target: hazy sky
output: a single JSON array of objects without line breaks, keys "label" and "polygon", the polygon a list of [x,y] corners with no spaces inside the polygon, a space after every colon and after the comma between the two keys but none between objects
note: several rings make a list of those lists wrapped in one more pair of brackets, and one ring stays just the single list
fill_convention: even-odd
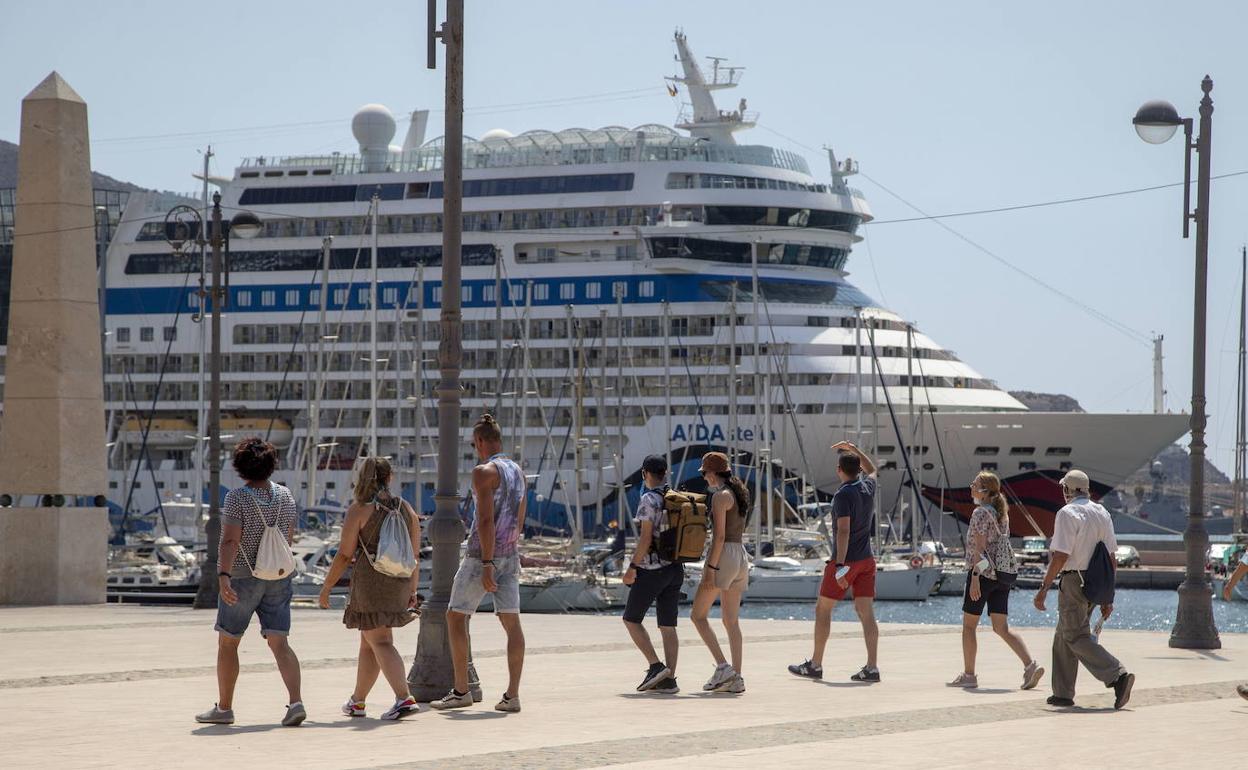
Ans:
[{"label": "hazy sky", "polygon": [[[660,79],[674,72],[672,31],[682,26],[698,56],[721,55],[746,68],[740,89],[722,94],[727,107],[743,96],[761,113],[759,128],[738,135],[741,142],[776,145],[803,153],[821,180],[828,177],[822,144],[861,162],[858,180],[880,221],[916,216],[884,187],[929,213],[946,213],[1104,193],[1182,181],[1182,136],[1161,147],[1141,143],[1129,122],[1141,101],[1164,97],[1195,118],[1204,73],[1215,78],[1214,174],[1248,171],[1248,6],[1237,2],[944,2],[622,2],[470,0],[466,26],[466,133],[476,136],[497,125],[513,131],[673,122],[677,106]],[[20,98],[54,68],[90,103],[93,167],[115,177],[162,189],[193,190],[200,149],[210,142],[218,154],[213,171],[229,175],[241,156],[355,150],[348,120],[361,104],[380,101],[401,115],[415,108],[433,108],[429,136],[441,134],[442,72],[425,70],[424,3],[240,2],[3,2],[0,15],[0,138],[17,141]],[[1151,348],[1002,264],[930,221],[871,225],[850,260],[851,280],[1005,387],[1069,393],[1091,411],[1143,411],[1152,408]],[[1140,334],[1165,334],[1167,408],[1186,411],[1190,402],[1193,240],[1181,239],[1181,189],[1172,188],[1090,202],[946,220],[960,234]],[[1233,445],[1240,246],[1248,239],[1248,174],[1212,183],[1209,332],[1210,443],[1219,465],[1229,470]]]}]

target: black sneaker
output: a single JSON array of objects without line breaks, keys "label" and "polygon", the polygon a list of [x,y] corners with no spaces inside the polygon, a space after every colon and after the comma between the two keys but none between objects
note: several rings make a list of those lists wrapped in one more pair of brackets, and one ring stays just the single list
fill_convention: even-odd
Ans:
[{"label": "black sneaker", "polygon": [[654,692],[672,695],[679,693],[680,689],[675,678],[669,676],[654,686]]},{"label": "black sneaker", "polygon": [[651,665],[648,669],[641,683],[637,686],[636,690],[642,692],[650,690],[664,680],[670,677],[671,671],[663,662],[658,662]]},{"label": "black sneaker", "polygon": [[1134,674],[1128,673],[1124,673],[1117,678],[1113,683],[1113,687],[1115,694],[1115,701],[1114,706],[1115,710],[1119,710],[1126,706],[1130,698],[1135,679]]},{"label": "black sneaker", "polygon": [[790,665],[787,668],[790,673],[797,676],[819,680],[823,678],[823,670],[821,666],[815,666],[809,659],[800,664]]},{"label": "black sneaker", "polygon": [[1060,707],[1072,707],[1075,705],[1073,699],[1060,697],[1053,695],[1046,698],[1046,704],[1051,706]]},{"label": "black sneaker", "polygon": [[870,668],[865,666],[850,677],[852,681],[860,682],[877,683],[881,681],[880,673],[878,668]]}]

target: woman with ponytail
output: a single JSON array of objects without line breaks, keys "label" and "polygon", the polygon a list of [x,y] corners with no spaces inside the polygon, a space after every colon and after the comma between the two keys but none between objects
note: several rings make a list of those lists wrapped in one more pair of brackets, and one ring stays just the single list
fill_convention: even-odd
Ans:
[{"label": "woman with ponytail", "polygon": [[1008,627],[1008,599],[1019,569],[1009,539],[1008,503],[1003,493],[1000,479],[993,473],[985,470],[977,475],[970,488],[976,507],[971,518],[967,536],[966,563],[970,570],[964,595],[962,641],[965,670],[947,684],[952,687],[974,688],[978,686],[975,665],[977,650],[976,630],[986,605],[993,629],[1020,659],[1024,666],[1022,690],[1033,689],[1044,674],[1044,670],[1030,655],[1023,639]]},{"label": "woman with ponytail", "polygon": [[[732,474],[728,456],[718,452],[708,452],[703,457],[699,471],[708,484],[708,505],[711,515],[712,541],[705,559],[701,582],[694,600],[690,617],[717,664],[716,670],[702,689],[717,692],[744,693],[745,687],[741,674],[743,649],[743,641],[738,618],[741,601],[748,582],[749,561],[742,542],[742,537],[751,507],[750,495],[744,483]],[[720,601],[721,618],[729,640],[731,663],[727,661],[708,619],[709,612],[717,597]]]},{"label": "woman with ponytail", "polygon": [[[343,525],[338,552],[325,579],[319,602],[322,608],[329,608],[330,591],[354,560],[344,624],[349,628],[361,630],[355,690],[341,709],[346,716],[359,717],[365,716],[365,699],[380,675],[384,675],[395,695],[395,704],[379,717],[384,720],[396,720],[419,712],[409,690],[402,657],[394,645],[392,629],[404,626],[413,620],[418,606],[417,586],[419,578],[419,563],[409,577],[394,577],[375,570],[368,555],[377,553],[383,521],[396,511],[406,522],[414,553],[419,555],[421,538],[419,519],[407,502],[392,495],[388,487],[392,477],[392,470],[388,459],[369,456],[360,461],[352,499]],[[362,549],[366,554],[357,558]]]}]

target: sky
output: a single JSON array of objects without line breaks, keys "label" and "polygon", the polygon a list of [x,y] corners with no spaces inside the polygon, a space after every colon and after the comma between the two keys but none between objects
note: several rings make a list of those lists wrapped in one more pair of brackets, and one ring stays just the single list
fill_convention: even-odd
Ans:
[{"label": "sky", "polygon": [[[1166,98],[1185,116],[1196,117],[1202,76],[1214,77],[1213,174],[1248,172],[1248,5],[1236,2],[1161,2],[1153,0],[1036,3],[893,1],[866,3],[723,0],[692,1],[469,0],[465,26],[465,133],[674,122],[679,100],[668,97],[661,78],[675,73],[673,30],[683,28],[697,56],[722,56],[745,68],[739,89],[722,94],[723,107],[744,96],[761,113],[758,128],[737,135],[740,143],[778,146],[804,154],[818,178],[828,178],[824,144],[858,161],[862,173],[850,182],[865,191],[876,218],[849,261],[850,280],[1005,388],[1068,393],[1092,412],[1150,411],[1152,404],[1152,334],[1164,334],[1166,408],[1190,409],[1195,238],[1182,239],[1182,191],[1177,187],[1063,205],[942,220],[954,233],[930,221],[886,221],[940,214],[1045,202],[1182,182],[1182,136],[1158,147],[1138,140],[1130,120],[1144,100]],[[228,175],[243,156],[356,151],[349,119],[366,102],[386,103],[400,118],[415,108],[431,108],[429,138],[441,133],[444,70],[425,69],[425,3],[365,4],[316,0],[200,3],[131,0],[0,2],[0,138],[17,141],[21,98],[55,68],[89,103],[93,168],[146,187],[191,191],[205,145],[214,147],[213,173]],[[1241,247],[1248,239],[1247,174],[1213,181],[1210,210],[1208,349],[1209,449],[1220,468],[1232,468]]]}]

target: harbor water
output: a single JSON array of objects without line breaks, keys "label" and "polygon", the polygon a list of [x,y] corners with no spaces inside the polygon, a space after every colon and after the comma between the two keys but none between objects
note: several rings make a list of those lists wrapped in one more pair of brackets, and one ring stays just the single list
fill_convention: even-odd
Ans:
[{"label": "harbor water", "polygon": [[[1178,597],[1174,591],[1118,590],[1114,611],[1104,628],[1155,631],[1168,631],[1175,621]],[[933,597],[923,602],[876,602],[875,609],[877,620],[885,623],[952,624],[961,623],[961,597]],[[1019,626],[1054,626],[1057,618],[1057,594],[1051,590],[1048,599],[1048,611],[1041,613],[1032,604],[1033,590],[1016,590],[1010,596],[1010,623]],[[814,601],[802,603],[745,603],[741,610],[741,618],[791,620],[811,620],[814,616]],[[1248,633],[1248,602],[1226,602],[1214,599],[1213,606],[1216,625],[1220,632],[1235,633]],[[851,603],[840,603],[834,611],[834,621],[853,621],[856,617]],[[689,609],[685,607],[682,614],[687,618]],[[1093,613],[1094,619],[1100,617],[1098,610]],[[718,615],[718,607],[712,613]]]}]

